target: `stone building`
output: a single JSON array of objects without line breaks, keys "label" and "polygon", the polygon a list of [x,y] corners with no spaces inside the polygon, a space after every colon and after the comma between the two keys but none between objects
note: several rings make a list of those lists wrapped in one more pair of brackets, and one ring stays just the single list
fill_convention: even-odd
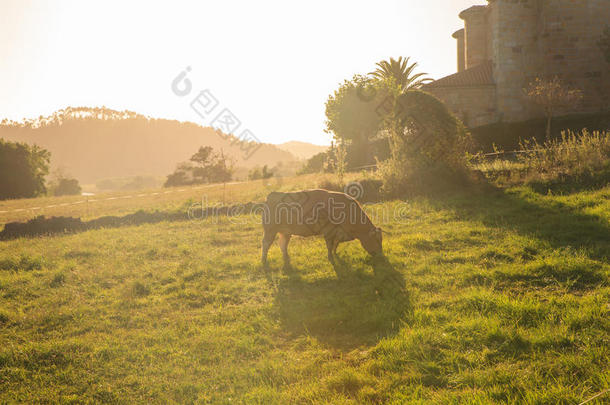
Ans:
[{"label": "stone building", "polygon": [[597,43],[605,28],[610,22],[610,0],[489,0],[487,5],[474,6],[460,13],[459,17],[464,20],[464,28],[454,33],[453,37],[457,40],[457,73],[443,78],[425,86],[425,90],[439,97],[471,128],[498,122],[514,122],[542,116],[542,111],[525,98],[523,89],[537,77],[559,77],[571,86],[581,89],[584,95],[584,100],[561,114],[590,113],[610,110],[610,64],[605,61]]}]

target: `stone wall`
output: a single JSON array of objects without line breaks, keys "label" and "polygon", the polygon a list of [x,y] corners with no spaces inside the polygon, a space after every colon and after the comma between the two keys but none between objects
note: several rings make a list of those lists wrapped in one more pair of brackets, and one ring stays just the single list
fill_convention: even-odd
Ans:
[{"label": "stone wall", "polygon": [[610,24],[610,0],[547,0],[542,2],[540,23],[541,61],[541,75],[549,77],[558,76],[572,85],[581,89],[584,94],[583,103],[570,109],[571,112],[596,112],[610,109],[610,64],[605,62],[597,43],[606,24]]},{"label": "stone wall", "polygon": [[457,41],[457,71],[460,72],[465,70],[465,30],[461,29],[457,31],[452,35]]},{"label": "stone wall", "polygon": [[492,46],[492,57],[494,78],[497,88],[497,103],[500,121],[516,121],[528,119],[532,116],[532,112],[523,92],[532,75],[536,76],[539,69],[538,26],[538,0],[494,0],[489,3],[491,24]]},{"label": "stone wall", "polygon": [[465,21],[465,61],[466,69],[472,68],[485,62],[489,59],[487,52],[488,48],[487,41],[487,29],[488,25],[487,16],[487,6],[474,6],[464,11],[459,15]]},{"label": "stone wall", "polygon": [[501,119],[505,121],[518,121],[540,116],[541,112],[540,108],[533,105],[525,97],[523,89],[537,77],[549,77],[558,76],[568,83],[583,90],[585,96],[582,103],[571,107],[559,113],[597,112],[610,109],[610,65],[604,61],[596,43],[610,19],[610,0],[491,0],[489,6],[489,17],[491,24],[492,59],[494,68],[494,79],[497,85],[498,107]]},{"label": "stone wall", "polygon": [[489,124],[497,121],[496,101],[496,90],[494,86],[470,86],[466,87],[453,87],[427,88],[426,91],[434,95],[445,103],[449,109],[469,127],[475,127]]},{"label": "stone wall", "polygon": [[[458,47],[458,72],[472,76],[471,70],[491,59],[493,78],[479,82],[470,80],[469,87],[463,84],[455,85],[456,79],[452,74],[452,87],[446,84],[426,89],[447,103],[450,108],[471,127],[487,124],[495,121],[514,122],[541,117],[544,113],[526,97],[524,89],[537,77],[546,78],[559,77],[571,86],[581,89],[584,95],[583,102],[557,112],[558,114],[591,113],[610,110],[610,64],[605,61],[597,43],[606,25],[610,23],[610,0],[489,0],[488,5],[473,6],[459,14],[464,21],[465,29],[454,33]],[[486,85],[494,83],[495,87]]]}]

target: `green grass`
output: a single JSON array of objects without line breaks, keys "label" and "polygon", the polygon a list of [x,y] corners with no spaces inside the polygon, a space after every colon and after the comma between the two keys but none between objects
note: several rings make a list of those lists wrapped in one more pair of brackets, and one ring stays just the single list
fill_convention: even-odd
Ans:
[{"label": "green grass", "polygon": [[471,158],[472,167],[479,171],[493,183],[505,186],[512,186],[525,184],[539,192],[552,192],[556,194],[567,194],[587,189],[597,189],[610,184],[610,131],[592,132],[584,129],[578,133],[570,131],[562,132],[561,137],[540,144],[534,139],[520,142],[519,153],[514,156],[512,160],[506,160],[506,156],[498,155],[495,159],[489,160],[483,155],[476,155]]},{"label": "green grass", "polygon": [[271,271],[266,274],[259,265],[260,226],[249,217],[188,222],[184,221],[89,231],[78,234],[0,242],[0,402],[207,403],[472,403],[576,404],[610,387],[610,264],[610,188],[558,197],[537,194],[526,187],[481,195],[473,192],[410,200],[399,211],[399,200],[376,205],[371,210],[391,213],[383,227],[391,233],[383,242],[388,261],[370,259],[356,242],[338,248],[343,262],[335,272],[327,260],[323,239],[293,239],[290,247],[294,270],[282,272],[279,248],[275,245],[270,252]]}]

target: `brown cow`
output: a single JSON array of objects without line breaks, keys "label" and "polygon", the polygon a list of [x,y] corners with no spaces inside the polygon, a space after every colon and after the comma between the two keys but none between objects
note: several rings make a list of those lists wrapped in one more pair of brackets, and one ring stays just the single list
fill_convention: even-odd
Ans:
[{"label": "brown cow", "polygon": [[323,235],[326,241],[329,261],[334,264],[334,258],[339,243],[358,239],[366,251],[372,255],[382,254],[382,231],[373,224],[368,216],[356,200],[343,193],[318,189],[287,193],[273,192],[268,195],[266,203],[263,209],[263,222],[264,234],[262,244],[262,259],[263,265],[267,265],[267,254],[270,246],[273,242],[277,233],[280,234],[279,242],[285,265],[289,265],[287,246],[292,235],[305,236]]}]

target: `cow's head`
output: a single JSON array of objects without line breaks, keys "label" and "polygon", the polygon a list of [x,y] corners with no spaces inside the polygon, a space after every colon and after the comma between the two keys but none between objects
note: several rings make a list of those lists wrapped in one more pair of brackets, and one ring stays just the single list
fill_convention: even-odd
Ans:
[{"label": "cow's head", "polygon": [[382,232],[381,228],[374,227],[359,239],[363,247],[367,252],[373,256],[378,255],[383,253],[382,244]]}]

